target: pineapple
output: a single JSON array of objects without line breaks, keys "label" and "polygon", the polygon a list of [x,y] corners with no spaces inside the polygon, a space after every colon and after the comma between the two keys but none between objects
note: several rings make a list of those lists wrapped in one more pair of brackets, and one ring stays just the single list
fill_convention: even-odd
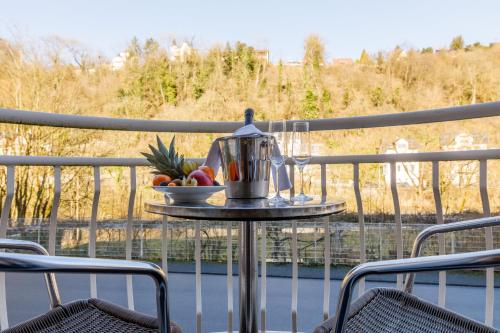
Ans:
[{"label": "pineapple", "polygon": [[173,138],[168,149],[162,141],[158,135],[157,140],[158,149],[151,145],[148,146],[153,154],[147,153],[142,153],[146,158],[154,169],[153,174],[164,174],[174,179],[180,179],[184,177],[182,176],[187,176],[184,171],[185,167],[184,168],[185,161],[183,155],[179,155],[175,150],[175,135]]}]

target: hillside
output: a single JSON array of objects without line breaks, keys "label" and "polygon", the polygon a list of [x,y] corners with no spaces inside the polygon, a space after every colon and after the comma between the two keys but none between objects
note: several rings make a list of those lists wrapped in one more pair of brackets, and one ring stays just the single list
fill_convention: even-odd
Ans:
[{"label": "hillside", "polygon": [[[451,45],[449,50],[403,50],[397,47],[393,51],[369,55],[365,52],[353,63],[331,63],[324,58],[323,46],[317,37],[311,36],[305,41],[304,60],[299,67],[281,63],[270,63],[258,57],[255,49],[242,43],[212,48],[205,52],[192,51],[185,59],[171,60],[166,49],[151,39],[141,42],[132,39],[127,51],[128,56],[121,69],[113,69],[109,60],[91,54],[77,43],[54,38],[41,41],[21,42],[0,40],[0,107],[60,113],[148,119],[191,120],[241,120],[243,110],[249,106],[257,110],[257,119],[314,119],[412,111],[440,107],[478,103],[500,100],[500,45]],[[315,133],[315,142],[321,142],[321,154],[379,153],[392,146],[397,138],[407,138],[418,151],[440,151],[456,135],[464,132],[475,136],[490,147],[498,147],[500,141],[499,120],[495,118],[490,121],[480,120],[431,125],[409,126],[392,130],[378,129]],[[138,156],[153,139],[150,133],[118,133],[41,128],[28,128],[23,126],[1,125],[6,144],[13,147],[17,138],[24,138],[11,153],[19,155]],[[195,157],[204,156],[214,135],[178,135],[179,149],[187,155]],[[67,200],[68,207],[88,206],[91,191],[81,195],[82,204]],[[365,182],[372,182],[377,176],[378,170],[364,172]],[[336,179],[348,179],[351,171],[338,171]],[[74,170],[70,178],[88,175],[90,171]],[[45,204],[36,215],[45,216],[51,204]],[[76,185],[68,183],[67,191],[76,193]],[[29,178],[37,186],[52,186]],[[20,198],[19,207],[29,205]],[[496,185],[497,177],[495,173],[490,176]],[[47,170],[42,173],[47,177],[51,173]]]}]

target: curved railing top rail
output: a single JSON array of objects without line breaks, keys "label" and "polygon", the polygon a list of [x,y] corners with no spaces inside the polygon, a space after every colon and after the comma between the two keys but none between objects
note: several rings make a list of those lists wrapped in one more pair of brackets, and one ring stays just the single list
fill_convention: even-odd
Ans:
[{"label": "curved railing top rail", "polygon": [[[476,160],[500,159],[500,149],[486,149],[484,150],[450,151],[438,152],[430,152],[399,154],[382,154],[360,155],[317,156],[311,159],[310,164],[350,164],[404,162],[422,162],[445,161]],[[0,156],[0,165],[49,166],[121,166],[125,167],[130,166],[150,166],[149,162],[144,158],[123,158],[101,157],[69,157],[47,156]],[[194,158],[192,159],[201,163],[205,160],[201,158]],[[288,159],[286,164],[294,164],[292,159]]]},{"label": "curved railing top rail", "polygon": [[[8,123],[43,126],[90,129],[130,131],[167,132],[205,133],[230,133],[242,126],[242,122],[212,122],[153,120],[125,119],[89,116],[71,115],[8,109],[0,109],[0,123]],[[500,101],[486,103],[419,111],[365,116],[333,118],[310,120],[310,129],[315,131],[385,127],[461,120],[487,117],[500,116]],[[256,122],[257,128],[266,129],[268,122]]]}]

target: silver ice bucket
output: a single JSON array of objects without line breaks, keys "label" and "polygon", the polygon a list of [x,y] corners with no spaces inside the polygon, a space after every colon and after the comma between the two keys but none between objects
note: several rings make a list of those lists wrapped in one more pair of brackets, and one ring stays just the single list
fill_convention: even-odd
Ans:
[{"label": "silver ice bucket", "polygon": [[268,196],[271,165],[270,160],[274,144],[274,137],[264,134],[255,134],[244,136],[233,136],[223,137],[218,139],[221,153],[221,161],[224,179],[224,184],[226,187],[226,197],[232,199],[245,199],[264,198]]}]

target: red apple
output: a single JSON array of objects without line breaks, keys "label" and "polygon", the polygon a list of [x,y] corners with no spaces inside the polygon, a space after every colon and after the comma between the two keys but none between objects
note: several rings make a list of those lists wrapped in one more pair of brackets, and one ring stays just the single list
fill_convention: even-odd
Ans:
[{"label": "red apple", "polygon": [[213,185],[213,181],[211,179],[209,175],[204,172],[200,170],[196,170],[194,171],[193,171],[189,174],[188,179],[189,179],[193,178],[197,180],[198,186],[211,186]]}]

